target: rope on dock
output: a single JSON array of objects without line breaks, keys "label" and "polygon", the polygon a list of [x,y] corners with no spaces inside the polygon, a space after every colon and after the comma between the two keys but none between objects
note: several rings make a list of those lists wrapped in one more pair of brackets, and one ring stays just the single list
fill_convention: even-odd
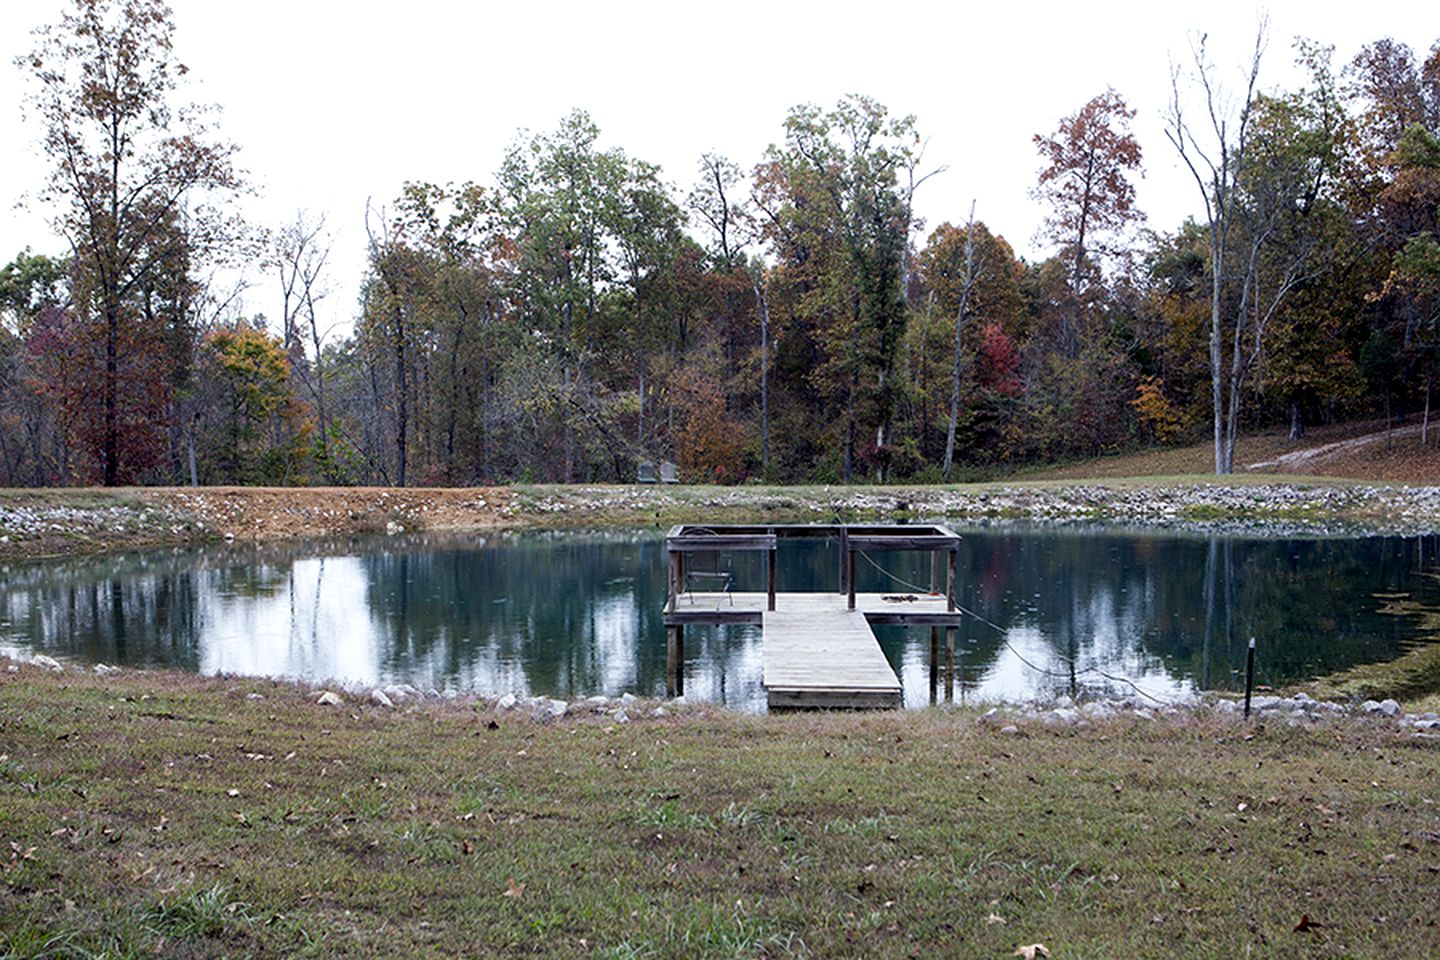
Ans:
[{"label": "rope on dock", "polygon": [[[1087,674],[1092,674],[1113,682],[1127,685],[1137,693],[1158,704],[1167,706],[1170,702],[1143,689],[1129,678],[1108,673],[1093,665],[1082,667],[1074,660],[1055,651],[1054,656],[1075,668],[1074,672],[1056,672],[1037,665],[1030,661],[1009,642],[1006,629],[962,605],[956,600],[955,607],[959,611],[996,631],[1002,643],[1022,664],[1043,675],[1067,680]],[[879,572],[900,584],[922,593],[929,594],[929,589],[917,586],[882,567],[863,550],[856,552]]]}]

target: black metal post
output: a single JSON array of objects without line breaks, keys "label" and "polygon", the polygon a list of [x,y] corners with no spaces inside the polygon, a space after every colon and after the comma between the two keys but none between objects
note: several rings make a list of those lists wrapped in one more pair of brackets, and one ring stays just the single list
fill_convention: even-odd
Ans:
[{"label": "black metal post", "polygon": [[1255,649],[1255,638],[1251,637],[1249,641],[1247,653],[1245,697],[1244,706],[1244,717],[1248,719],[1251,712],[1251,700],[1253,684]]}]

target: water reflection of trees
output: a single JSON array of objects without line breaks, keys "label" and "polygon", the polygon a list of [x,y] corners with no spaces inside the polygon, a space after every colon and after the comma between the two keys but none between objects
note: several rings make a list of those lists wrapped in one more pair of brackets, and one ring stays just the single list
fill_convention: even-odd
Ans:
[{"label": "water reflection of trees", "polygon": [[453,547],[424,552],[388,551],[361,558],[368,578],[368,603],[385,635],[383,672],[396,676],[445,677],[469,689],[523,689],[568,696],[639,689],[648,691],[663,683],[664,546],[656,536],[530,537],[478,551]]},{"label": "water reflection of trees", "polygon": [[[566,696],[664,691],[665,553],[659,532],[473,538],[393,538],[261,548],[235,546],[114,555],[8,566],[0,583],[0,642],[86,661],[413,683],[494,692],[510,690]],[[1261,681],[1280,684],[1348,665],[1394,657],[1415,637],[1410,619],[1384,614],[1374,594],[1405,593],[1424,603],[1440,603],[1436,567],[1437,539],[1266,540],[1076,529],[964,530],[958,565],[960,602],[1000,630],[973,618],[957,631],[957,664],[962,690],[1028,697],[1106,683],[1086,667],[1169,686],[1234,687],[1250,635],[1259,639]],[[758,629],[737,627],[686,631],[687,691],[692,697],[749,705],[763,702]],[[837,545],[823,541],[783,541],[777,574],[782,591],[838,588]],[[904,592],[929,583],[930,560],[924,555],[882,552],[856,570],[861,591]],[[881,631],[881,643],[915,703],[923,702],[929,652],[928,629]],[[704,560],[734,567],[739,591],[764,587],[763,557],[738,554]],[[1042,675],[1020,664],[1016,650],[1048,672]]]},{"label": "water reflection of trees", "polygon": [[[1033,627],[1044,638],[1052,659],[1039,665],[1062,675],[1074,664],[1133,678],[1149,675],[1190,678],[1201,689],[1233,687],[1243,667],[1248,638],[1257,637],[1264,680],[1284,684],[1350,664],[1396,657],[1414,632],[1402,619],[1381,614],[1372,593],[1400,590],[1434,590],[1416,572],[1435,569],[1435,538],[1386,538],[1315,540],[1269,540],[1151,534],[1123,534],[1085,529],[1044,532],[968,531],[961,545],[960,602],[1002,627]],[[976,682],[997,655],[998,632],[975,622],[966,628],[971,652],[963,675]],[[1069,691],[1066,677],[1039,677],[1033,681],[1042,689]]]}]

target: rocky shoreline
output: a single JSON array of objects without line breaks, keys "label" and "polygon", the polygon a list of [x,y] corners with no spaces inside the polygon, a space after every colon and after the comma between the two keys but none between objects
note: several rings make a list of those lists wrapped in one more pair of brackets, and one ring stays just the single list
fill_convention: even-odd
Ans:
[{"label": "rocky shoreline", "polygon": [[264,542],[385,534],[577,527],[661,526],[681,522],[945,519],[976,524],[1026,522],[1061,524],[1100,522],[1113,525],[1239,535],[1279,536],[1416,535],[1440,533],[1440,486],[1403,486],[1330,481],[1273,483],[1199,478],[1181,482],[1052,483],[906,487],[725,487],[589,485],[469,489],[295,488],[136,488],[124,490],[0,491],[0,561],[219,541]]},{"label": "rocky shoreline", "polygon": [[[1212,693],[1163,704],[1147,703],[1138,698],[1090,700],[1078,704],[1069,697],[1061,697],[1053,702],[995,706],[982,713],[977,722],[997,728],[1001,733],[1019,734],[1026,724],[1049,728],[1086,729],[1098,723],[1119,718],[1145,722],[1188,722],[1200,716],[1236,719],[1244,718],[1244,701]],[[1440,739],[1440,713],[1406,713],[1393,698],[1380,701],[1368,700],[1357,704],[1318,700],[1302,692],[1289,697],[1266,695],[1251,697],[1251,722],[1280,721],[1294,725],[1352,718],[1367,718],[1385,722],[1393,721],[1399,729],[1429,738]]]},{"label": "rocky shoreline", "polygon": [[[420,689],[410,684],[345,685],[249,679],[272,684],[285,698],[299,697],[320,708],[395,710],[414,705],[454,706],[492,717],[506,715],[542,724],[562,720],[627,724],[637,720],[659,720],[688,713],[726,710],[723,706],[679,698],[661,700],[640,697],[628,692],[615,696],[596,695],[568,700],[544,696],[525,696],[512,692],[497,696],[466,694],[454,690]],[[1163,702],[1138,698],[1101,698],[1077,702],[1066,695],[1047,702],[1006,703],[990,706],[976,717],[976,722],[1003,735],[1024,735],[1033,731],[1081,731],[1112,722],[1187,724],[1204,720],[1243,721],[1243,700],[1208,692]],[[1398,731],[1427,739],[1440,740],[1440,714],[1433,712],[1406,712],[1395,699],[1347,702],[1318,700],[1302,692],[1286,697],[1269,694],[1252,697],[1250,723],[1281,722],[1295,726],[1347,720],[1365,720],[1393,725]],[[7,673],[19,673],[24,665],[50,673],[87,672],[83,666],[67,664],[43,654],[8,663]],[[101,663],[88,671],[103,678],[117,674],[146,677],[151,671],[126,670]],[[954,711],[979,709],[943,705],[931,709]],[[251,691],[246,699],[266,700],[265,694]],[[248,678],[201,678],[218,683]]]}]

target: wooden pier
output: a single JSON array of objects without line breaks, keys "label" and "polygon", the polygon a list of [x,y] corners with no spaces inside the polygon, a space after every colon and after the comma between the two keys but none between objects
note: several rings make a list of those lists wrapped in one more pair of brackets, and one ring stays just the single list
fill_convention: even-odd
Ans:
[{"label": "wooden pier", "polygon": [[[762,627],[763,681],[770,708],[897,708],[903,704],[903,688],[870,629],[873,624],[931,627],[930,694],[935,699],[939,674],[939,630],[946,632],[946,699],[953,699],[954,629],[962,615],[954,603],[957,535],[940,526],[886,526],[794,525],[699,527],[674,527],[666,539],[670,560],[669,594],[665,614],[667,630],[667,685],[672,695],[683,693],[685,626],[704,624],[750,624]],[[838,589],[833,592],[783,592],[777,589],[775,554],[779,540],[802,537],[831,539],[837,544]],[[878,550],[920,550],[932,554],[930,592],[856,593],[854,571],[857,552]],[[728,553],[736,551],[759,551],[767,553],[767,592],[733,592],[724,574],[689,571],[687,558],[693,553]],[[940,592],[942,566],[944,570],[944,593]]]}]

